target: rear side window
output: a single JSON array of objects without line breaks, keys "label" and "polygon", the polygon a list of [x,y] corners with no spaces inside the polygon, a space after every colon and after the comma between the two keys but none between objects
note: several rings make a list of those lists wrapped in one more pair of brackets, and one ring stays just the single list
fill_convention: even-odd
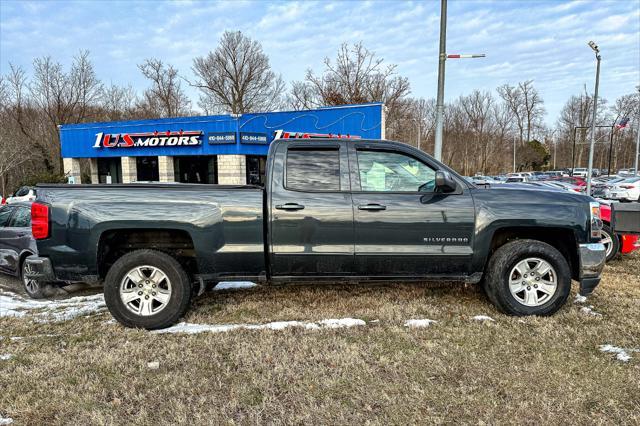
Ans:
[{"label": "rear side window", "polygon": [[289,149],[287,153],[286,168],[286,189],[305,191],[340,191],[340,182],[339,149]]},{"label": "rear side window", "polygon": [[16,210],[10,222],[9,227],[21,227],[26,228],[31,226],[31,214],[30,209],[25,208],[21,207]]},{"label": "rear side window", "polygon": [[13,208],[6,206],[1,208],[0,209],[0,227],[2,227],[7,226],[13,210]]}]

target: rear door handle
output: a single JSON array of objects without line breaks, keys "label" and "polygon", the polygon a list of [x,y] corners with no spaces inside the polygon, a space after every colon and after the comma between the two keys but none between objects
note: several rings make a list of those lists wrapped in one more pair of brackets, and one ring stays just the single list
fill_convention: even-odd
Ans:
[{"label": "rear door handle", "polygon": [[361,210],[377,211],[382,210],[386,210],[386,206],[385,205],[375,204],[368,204],[364,205],[358,205],[358,209]]},{"label": "rear door handle", "polygon": [[302,205],[295,203],[285,203],[287,204],[280,205],[276,205],[275,208],[281,210],[301,210],[305,208],[304,205]]}]

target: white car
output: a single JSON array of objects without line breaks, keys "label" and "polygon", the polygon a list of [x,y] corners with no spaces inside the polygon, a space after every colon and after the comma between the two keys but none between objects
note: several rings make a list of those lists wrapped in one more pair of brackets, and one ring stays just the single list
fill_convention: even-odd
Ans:
[{"label": "white car", "polygon": [[620,182],[615,183],[611,188],[609,192],[610,199],[625,201],[640,201],[640,176],[628,178]]},{"label": "white car", "polygon": [[588,169],[586,168],[575,168],[572,173],[572,176],[577,177],[581,177],[585,178],[587,177]]},{"label": "white car", "polygon": [[17,202],[26,202],[35,201],[36,197],[36,189],[32,187],[24,186],[16,191],[14,195],[7,198],[5,203],[9,204]]}]

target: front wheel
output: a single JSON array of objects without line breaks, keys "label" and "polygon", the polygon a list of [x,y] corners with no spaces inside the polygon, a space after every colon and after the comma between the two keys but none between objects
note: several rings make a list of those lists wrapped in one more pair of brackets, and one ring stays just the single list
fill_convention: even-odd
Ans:
[{"label": "front wheel", "polygon": [[191,300],[192,288],[188,275],[177,260],[165,253],[153,250],[144,249],[131,252],[126,254],[117,260],[109,270],[105,279],[104,290],[106,304],[113,317],[126,327],[151,329],[158,329],[170,326],[177,322],[184,314],[188,308]]},{"label": "front wheel", "polygon": [[497,249],[489,261],[484,282],[484,288],[488,297],[499,310],[506,314],[519,316],[530,315],[551,315],[560,309],[566,301],[570,292],[571,284],[571,272],[567,261],[557,249],[546,243],[535,240],[517,240],[508,243]]},{"label": "front wheel", "polygon": [[605,247],[606,257],[606,261],[608,262],[616,257],[620,251],[620,241],[618,236],[612,230],[607,224],[603,224],[601,232],[602,235],[601,242]]}]

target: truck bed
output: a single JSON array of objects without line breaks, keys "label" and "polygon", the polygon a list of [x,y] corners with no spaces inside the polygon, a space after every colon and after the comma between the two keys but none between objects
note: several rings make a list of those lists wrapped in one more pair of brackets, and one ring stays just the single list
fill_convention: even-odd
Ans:
[{"label": "truck bed", "polygon": [[98,278],[99,273],[96,259],[101,259],[109,253],[103,253],[105,240],[121,240],[120,235],[139,235],[126,244],[132,245],[142,238],[145,229],[166,230],[167,244],[175,243],[185,256],[197,256],[198,273],[208,279],[237,275],[258,277],[266,274],[264,245],[263,189],[256,186],[147,183],[128,184],[78,185],[50,184],[38,185],[38,201],[50,205],[50,238],[38,242],[40,255],[50,257],[56,267],[56,276],[67,281],[89,281]]}]

